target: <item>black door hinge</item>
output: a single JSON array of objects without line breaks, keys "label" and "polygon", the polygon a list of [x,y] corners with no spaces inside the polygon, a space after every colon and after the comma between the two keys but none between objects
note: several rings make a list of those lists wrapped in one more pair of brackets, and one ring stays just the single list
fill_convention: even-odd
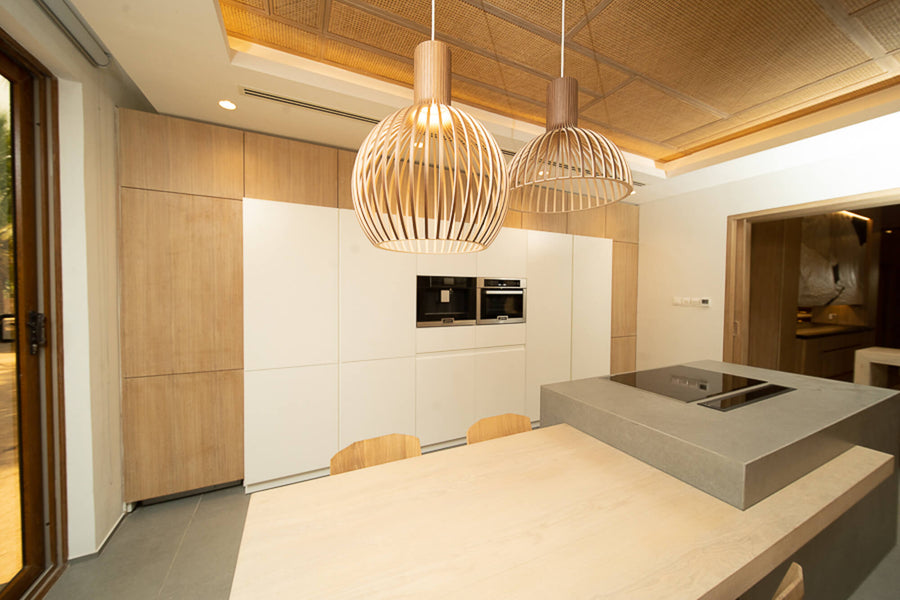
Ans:
[{"label": "black door hinge", "polygon": [[40,346],[46,346],[46,316],[36,311],[30,311],[28,314],[27,326],[29,330],[29,347],[31,355],[36,355]]}]

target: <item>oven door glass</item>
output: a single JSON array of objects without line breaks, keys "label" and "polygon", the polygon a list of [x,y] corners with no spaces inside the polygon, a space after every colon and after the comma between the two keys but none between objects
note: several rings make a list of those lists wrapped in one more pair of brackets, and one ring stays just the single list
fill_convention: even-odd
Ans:
[{"label": "oven door glass", "polygon": [[521,289],[480,289],[480,310],[479,321],[494,322],[520,322],[524,320],[525,314],[525,291]]},{"label": "oven door glass", "polygon": [[417,295],[417,326],[475,324],[475,293],[474,278],[444,278],[419,276]]}]

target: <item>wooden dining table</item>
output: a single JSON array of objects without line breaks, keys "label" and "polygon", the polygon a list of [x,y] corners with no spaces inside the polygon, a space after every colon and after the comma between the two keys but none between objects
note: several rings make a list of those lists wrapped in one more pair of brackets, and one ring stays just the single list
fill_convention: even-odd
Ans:
[{"label": "wooden dining table", "polygon": [[660,599],[737,598],[892,474],[894,456],[856,446],[746,510],[740,510],[565,424],[256,493],[251,498],[231,591],[231,600],[270,598],[647,598]]}]

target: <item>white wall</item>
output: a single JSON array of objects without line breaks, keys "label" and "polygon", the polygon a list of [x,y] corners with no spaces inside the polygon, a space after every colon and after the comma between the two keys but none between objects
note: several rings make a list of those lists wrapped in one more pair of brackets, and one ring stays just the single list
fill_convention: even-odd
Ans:
[{"label": "white wall", "polygon": [[[900,188],[900,112],[873,120],[683,176],[676,187],[695,189],[641,204],[638,306],[637,367],[643,369],[699,359],[722,360],[723,336],[726,234],[727,216],[735,214]],[[711,308],[673,306],[672,296],[709,296],[712,301]],[[713,182],[717,179],[726,183],[704,187],[704,182]],[[739,178],[742,169],[751,176]]]},{"label": "white wall", "polygon": [[103,69],[93,68],[32,0],[5,0],[0,7],[0,27],[61,80],[59,90],[61,248],[62,252],[66,415],[66,458],[68,495],[69,555],[74,558],[97,550],[123,513],[120,430],[119,352],[117,338],[117,270],[116,235],[117,213],[115,118],[116,106],[152,110],[141,94],[116,65]]}]

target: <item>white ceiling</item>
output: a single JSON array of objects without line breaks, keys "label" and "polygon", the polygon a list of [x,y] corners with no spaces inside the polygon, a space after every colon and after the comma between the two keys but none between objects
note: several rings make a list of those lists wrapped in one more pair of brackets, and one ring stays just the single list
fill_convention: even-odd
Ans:
[{"label": "white ceiling", "polygon": [[[167,114],[345,148],[356,149],[373,126],[364,122],[243,95],[243,88],[250,88],[379,120],[411,101],[411,90],[278,51],[226,37],[217,0],[160,0],[137,2],[133,0],[70,0],[158,112]],[[776,170],[784,168],[785,160],[810,160],[810,153],[799,159],[785,159],[786,151],[777,149],[706,168],[702,154],[695,159],[694,173],[669,178],[647,158],[628,154],[627,158],[637,181],[645,184],[629,201],[641,203],[747,176],[745,170]],[[795,127],[781,135],[770,133],[763,142],[750,137],[733,146],[735,158],[870,117],[900,110],[900,97],[881,105],[877,113],[855,113],[850,117],[838,115],[829,128],[818,118],[805,133]],[[541,132],[542,128],[467,106],[468,112],[483,122],[504,150],[517,151],[527,140]],[[237,110],[225,111],[217,105],[224,98],[236,102]]]}]

